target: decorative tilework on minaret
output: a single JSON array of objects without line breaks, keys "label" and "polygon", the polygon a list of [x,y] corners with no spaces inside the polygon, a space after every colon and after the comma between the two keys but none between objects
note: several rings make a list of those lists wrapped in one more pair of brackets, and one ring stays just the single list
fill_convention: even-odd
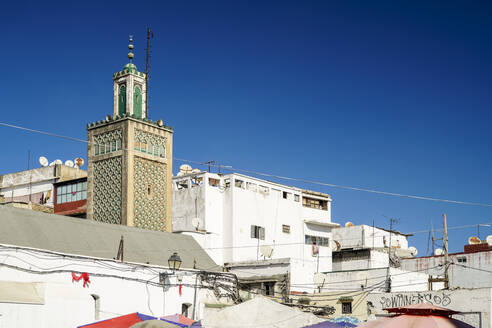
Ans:
[{"label": "decorative tilework on minaret", "polygon": [[113,94],[113,116],[107,115],[105,120],[88,124],[88,173],[87,218],[108,223],[132,226],[161,231],[172,231],[172,188],[172,147],[173,129],[159,120],[155,122],[148,119],[145,111],[146,93],[145,74],[138,71],[133,62],[133,38],[130,37],[128,57],[129,61],[120,72],[113,74],[114,87]]}]

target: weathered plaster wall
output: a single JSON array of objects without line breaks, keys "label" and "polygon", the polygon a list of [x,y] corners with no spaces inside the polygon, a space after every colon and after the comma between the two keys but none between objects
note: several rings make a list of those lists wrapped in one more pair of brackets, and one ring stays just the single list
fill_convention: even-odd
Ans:
[{"label": "weathered plaster wall", "polygon": [[483,288],[479,289],[463,289],[434,291],[408,292],[371,294],[367,296],[367,302],[370,302],[370,308],[373,315],[386,314],[383,308],[397,307],[420,303],[429,303],[434,305],[451,309],[455,311],[464,312],[463,314],[452,316],[455,318],[466,322],[474,327],[488,328],[492,327],[491,317],[492,301],[492,293],[490,288]]}]

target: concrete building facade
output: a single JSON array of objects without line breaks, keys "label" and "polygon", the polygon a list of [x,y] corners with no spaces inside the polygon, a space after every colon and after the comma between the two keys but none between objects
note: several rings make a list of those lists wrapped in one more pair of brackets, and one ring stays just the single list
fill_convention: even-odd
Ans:
[{"label": "concrete building facade", "polygon": [[55,195],[54,184],[56,183],[74,179],[86,177],[87,171],[59,164],[55,165],[2,175],[0,177],[0,196],[2,196],[4,202],[18,202],[40,204],[48,207],[53,208],[54,204],[54,193]]},{"label": "concrete building facade", "polygon": [[[329,195],[296,188],[267,181],[235,173],[224,175],[202,172],[173,178],[173,221],[174,231],[192,235],[217,263],[225,266],[242,278],[254,284],[255,278],[265,286],[265,276],[288,275],[291,289],[303,289],[302,284],[313,283],[314,272],[331,271],[331,250],[330,246],[331,229],[339,225],[331,223],[331,199]],[[262,264],[274,260],[276,265],[271,265],[268,274]]]}]

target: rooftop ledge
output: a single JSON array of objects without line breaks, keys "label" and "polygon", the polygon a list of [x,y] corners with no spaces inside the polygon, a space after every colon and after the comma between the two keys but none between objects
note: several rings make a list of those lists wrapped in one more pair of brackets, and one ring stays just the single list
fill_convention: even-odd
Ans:
[{"label": "rooftop ledge", "polygon": [[305,223],[315,225],[334,228],[340,227],[340,224],[336,223],[328,222],[324,222],[313,220],[304,220]]}]

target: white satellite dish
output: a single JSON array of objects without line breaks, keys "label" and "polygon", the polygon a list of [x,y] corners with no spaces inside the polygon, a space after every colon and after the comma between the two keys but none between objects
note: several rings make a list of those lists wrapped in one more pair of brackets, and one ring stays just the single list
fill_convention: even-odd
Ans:
[{"label": "white satellite dish", "polygon": [[355,225],[351,222],[349,221],[345,223],[345,227],[351,227]]},{"label": "white satellite dish", "polygon": [[48,166],[49,164],[49,162],[47,158],[43,156],[42,156],[40,157],[39,158],[39,163],[44,167]]},{"label": "white satellite dish", "polygon": [[469,245],[474,245],[481,244],[481,242],[480,238],[479,238],[475,236],[472,236],[468,238]]},{"label": "white satellite dish", "polygon": [[489,246],[492,246],[492,235],[490,235],[486,237],[486,241]]},{"label": "white satellite dish", "polygon": [[196,168],[194,169],[192,169],[191,173],[199,173],[202,171],[200,169]]},{"label": "white satellite dish", "polygon": [[266,258],[270,258],[272,256],[273,252],[273,248],[269,246],[260,246],[260,251],[262,255]]},{"label": "white satellite dish", "polygon": [[192,168],[191,166],[187,164],[184,164],[180,166],[180,172],[182,172],[184,174],[190,174],[192,172]]},{"label": "white satellite dish", "polygon": [[85,161],[81,158],[79,157],[74,159],[75,166],[77,166],[79,168],[83,166],[84,162]]},{"label": "white satellite dish", "polygon": [[193,218],[191,222],[193,226],[196,230],[198,230],[201,222],[200,218],[196,217],[194,218]]},{"label": "white satellite dish", "polygon": [[63,162],[59,159],[57,159],[53,162],[56,164],[63,164]]},{"label": "white satellite dish", "polygon": [[440,248],[437,248],[436,250],[435,248],[434,255],[439,256],[444,254],[444,250]]},{"label": "white satellite dish", "polygon": [[64,165],[70,167],[74,167],[74,165],[75,165],[73,161],[69,160],[66,160],[64,163]]},{"label": "white satellite dish", "polygon": [[50,163],[49,166],[54,166],[56,164],[55,161],[54,161]]},{"label": "white satellite dish", "polygon": [[178,172],[176,176],[179,177],[184,175],[184,173],[182,172]]},{"label": "white satellite dish", "polygon": [[341,246],[339,242],[335,240],[331,240],[330,242],[330,246],[333,252],[334,251],[339,251],[341,248]]},{"label": "white satellite dish", "polygon": [[416,247],[411,246],[411,247],[408,248],[412,256],[416,256],[418,253],[418,251]]}]

